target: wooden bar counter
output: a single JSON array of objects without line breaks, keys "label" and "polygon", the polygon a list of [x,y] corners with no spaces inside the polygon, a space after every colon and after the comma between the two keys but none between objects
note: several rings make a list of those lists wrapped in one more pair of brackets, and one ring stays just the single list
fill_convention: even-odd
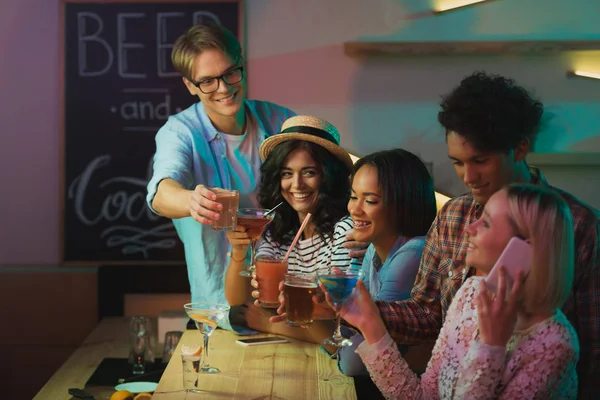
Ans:
[{"label": "wooden bar counter", "polygon": [[[129,349],[128,336],[129,318],[123,317],[112,317],[103,319],[81,345],[54,374],[33,400],[65,400],[73,398],[68,393],[68,388],[83,388],[86,383],[101,362],[103,358],[127,358]],[[98,400],[104,396],[95,396]]]},{"label": "wooden bar counter", "polygon": [[[253,346],[245,346],[235,343],[238,336],[228,331],[216,330],[210,338],[209,351],[209,364],[222,370],[217,374],[200,374],[198,383],[199,393],[184,392],[183,387],[181,354],[179,345],[153,396],[153,400],[202,399],[334,399],[356,399],[353,379],[345,376],[339,372],[335,360],[331,360],[326,353],[319,349],[318,345],[301,342],[290,339],[290,343]],[[201,332],[189,330],[183,334],[180,344],[198,344],[202,342]]]},{"label": "wooden bar counter", "polygon": [[[344,399],[355,400],[356,396],[353,379],[345,376],[339,372],[336,361],[331,359],[316,345],[290,339],[290,343],[253,346],[244,346],[234,343],[239,337],[230,331],[218,330],[213,333],[209,346],[209,364],[222,370],[217,374],[199,374],[199,392],[195,393],[183,391],[181,352],[181,344],[202,344],[202,335],[196,330],[186,330],[176,351],[168,365],[152,398],[154,400],[199,399],[265,400],[298,399]],[[104,357],[126,358],[128,354],[127,332],[129,319],[124,317],[104,319],[39,392],[34,399],[47,400],[71,399],[68,388],[83,388]],[[100,396],[95,392],[96,399],[107,398],[105,392]]]}]

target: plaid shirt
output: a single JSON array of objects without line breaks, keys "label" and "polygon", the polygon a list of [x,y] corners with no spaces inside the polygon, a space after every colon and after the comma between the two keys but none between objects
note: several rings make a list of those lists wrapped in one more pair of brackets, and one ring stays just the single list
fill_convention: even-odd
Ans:
[{"label": "plaid shirt", "polygon": [[[439,212],[428,233],[424,251],[410,299],[400,302],[376,302],[390,334],[398,344],[412,344],[435,341],[439,333],[449,307],[457,291],[467,278],[475,273],[474,269],[466,265],[467,242],[466,227],[479,218],[479,206],[470,193],[448,201]],[[600,213],[568,193],[549,186],[541,171],[532,167],[533,183],[553,189],[567,202],[571,210],[574,224],[576,255],[573,291],[563,307],[563,311],[577,331],[581,347],[578,369],[580,398],[600,399],[600,220]]]}]

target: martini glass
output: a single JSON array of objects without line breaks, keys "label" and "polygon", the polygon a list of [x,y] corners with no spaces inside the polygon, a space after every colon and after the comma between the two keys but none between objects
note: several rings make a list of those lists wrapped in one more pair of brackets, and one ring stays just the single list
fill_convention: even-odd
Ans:
[{"label": "martini glass", "polygon": [[332,268],[324,274],[319,274],[318,277],[319,282],[324,285],[335,306],[336,316],[337,321],[335,330],[332,337],[324,340],[323,344],[339,347],[346,347],[352,345],[352,341],[342,336],[340,323],[341,321],[340,314],[340,310],[344,303],[350,296],[357,283],[358,279],[362,278],[364,274],[362,270],[348,268],[345,271],[338,268]]},{"label": "martini glass", "polygon": [[251,251],[250,261],[239,274],[242,276],[247,277],[251,277],[256,267],[255,266],[256,240],[261,236],[267,226],[273,219],[275,215],[274,211],[269,212],[269,209],[251,208],[242,208],[238,210],[237,220],[237,224],[246,228],[246,231],[251,241],[250,247]]},{"label": "martini glass", "polygon": [[202,360],[199,372],[204,373],[216,373],[221,372],[216,368],[208,366],[209,340],[211,335],[217,327],[219,321],[221,321],[228,313],[231,306],[224,304],[196,302],[196,303],[189,303],[184,305],[184,308],[189,317],[194,321],[196,326],[203,336],[204,342],[204,349],[202,353]]}]

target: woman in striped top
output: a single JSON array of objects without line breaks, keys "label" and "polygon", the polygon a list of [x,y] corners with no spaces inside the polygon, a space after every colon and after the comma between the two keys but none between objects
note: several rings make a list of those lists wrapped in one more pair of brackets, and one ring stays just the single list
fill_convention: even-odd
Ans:
[{"label": "woman in striped top", "polygon": [[[347,213],[347,204],[350,190],[349,177],[352,166],[351,158],[339,145],[339,135],[336,128],[326,121],[313,117],[297,116],[289,119],[283,124],[281,133],[265,140],[260,149],[260,155],[265,161],[261,168],[261,181],[259,187],[258,200],[262,207],[271,208],[282,202],[273,220],[269,225],[257,250],[257,255],[284,255],[288,250],[295,235],[307,214],[311,213],[312,217],[303,231],[302,236],[293,249],[288,260],[290,271],[307,272],[319,272],[331,266],[348,267],[352,261],[344,245],[347,241],[346,236],[352,229],[352,222]],[[232,254],[226,277],[225,290],[227,301],[232,305],[244,304],[250,297],[250,285],[247,279],[239,276],[247,251],[247,235],[241,226],[226,234],[232,245]],[[279,324],[271,326],[265,318],[265,325],[253,326],[250,316],[246,315],[248,325],[254,329],[270,331]],[[297,333],[304,330],[294,329]]]},{"label": "woman in striped top", "polygon": [[[312,273],[323,272],[332,266],[337,266],[341,268],[346,268],[352,264],[352,260],[348,254],[348,250],[342,246],[347,242],[346,235],[353,230],[352,220],[348,215],[337,222],[334,226],[333,235],[325,238],[319,234],[301,238],[292,250],[288,259],[288,272]],[[264,240],[258,248],[257,254],[261,255],[276,256],[284,256],[290,247],[292,237],[280,244],[274,241],[268,230],[265,235]],[[361,264],[354,260],[354,268],[360,268]]]}]

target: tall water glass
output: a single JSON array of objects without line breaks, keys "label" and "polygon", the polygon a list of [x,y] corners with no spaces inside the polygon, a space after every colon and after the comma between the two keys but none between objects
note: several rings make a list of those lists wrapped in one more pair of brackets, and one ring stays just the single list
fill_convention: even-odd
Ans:
[{"label": "tall water glass", "polygon": [[136,316],[131,318],[130,323],[129,335],[130,349],[130,359],[133,364],[133,375],[143,374],[145,371],[146,358],[145,354],[149,345],[151,334],[150,318],[143,316]]}]

